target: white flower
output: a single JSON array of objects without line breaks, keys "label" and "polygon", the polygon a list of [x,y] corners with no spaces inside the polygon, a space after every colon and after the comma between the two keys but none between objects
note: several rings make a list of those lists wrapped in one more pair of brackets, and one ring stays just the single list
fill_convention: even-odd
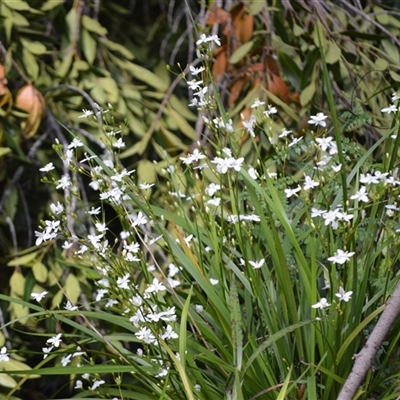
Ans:
[{"label": "white flower", "polygon": [[205,68],[203,67],[196,68],[190,65],[189,68],[191,74],[193,75],[197,75],[202,72],[205,71]]},{"label": "white flower", "polygon": [[7,349],[4,345],[1,349],[0,354],[0,362],[8,362],[10,360],[9,355],[7,352]]},{"label": "white flower", "polygon": [[187,84],[190,90],[196,90],[200,89],[203,82],[202,80],[197,81],[195,80],[190,80],[192,81],[188,81]]},{"label": "white flower", "polygon": [[89,389],[93,391],[99,387],[100,386],[106,383],[105,382],[104,380],[98,380],[96,379],[93,383],[91,387]]},{"label": "white flower", "polygon": [[50,208],[52,213],[56,215],[58,215],[62,213],[64,209],[64,206],[59,202],[57,202],[57,204],[52,203],[51,205],[50,203]]},{"label": "white flower", "polygon": [[156,184],[152,183],[141,183],[140,185],[139,183],[139,187],[141,190],[145,190],[150,188],[154,186]]},{"label": "white flower", "polygon": [[77,117],[79,118],[86,118],[94,114],[95,113],[91,110],[82,109],[83,114],[80,116]]},{"label": "white flower", "polygon": [[349,197],[354,200],[361,201],[366,203],[369,202],[369,199],[366,192],[366,188],[364,185],[363,188],[362,186],[358,192],[356,192],[353,196]]},{"label": "white flower", "polygon": [[46,343],[50,344],[52,346],[59,347],[62,341],[61,336],[63,335],[60,333],[55,336],[47,340]]},{"label": "white flower", "polygon": [[301,190],[301,188],[299,187],[292,189],[289,188],[284,190],[286,197],[289,198]]},{"label": "white flower", "polygon": [[394,92],[392,96],[391,101],[394,102],[400,99],[400,94],[399,94],[395,92]]},{"label": "white flower", "polygon": [[216,285],[220,282],[216,279],[212,278],[210,278],[210,283],[215,286]]},{"label": "white flower", "polygon": [[261,101],[257,98],[251,106],[251,108],[257,108],[265,104],[265,102]]},{"label": "white flower", "polygon": [[268,105],[268,109],[262,113],[268,116],[272,114],[276,114],[278,112],[276,108],[277,107],[274,107],[270,105]]},{"label": "white flower", "polygon": [[314,125],[318,126],[318,125],[322,127],[326,127],[326,123],[325,120],[327,117],[326,115],[320,112],[321,113],[316,113],[318,114],[314,116],[310,116],[310,120],[308,120],[308,123]]},{"label": "white flower", "polygon": [[312,308],[318,308],[323,309],[330,306],[330,305],[327,300],[326,298],[321,298],[319,302],[313,305],[312,304]]},{"label": "white flower", "polygon": [[344,301],[347,302],[351,299],[352,291],[346,292],[344,290],[342,286],[339,287],[339,292],[334,295],[339,298],[340,301]]},{"label": "white flower", "polygon": [[215,198],[214,198],[207,201],[206,204],[211,205],[218,207],[219,206],[221,202],[221,198],[217,198],[219,197]]},{"label": "white flower", "polygon": [[57,181],[57,184],[56,189],[60,189],[61,188],[64,190],[72,185],[72,183],[69,176],[67,175],[63,175],[60,180]]},{"label": "white flower", "polygon": [[292,131],[290,130],[283,129],[281,133],[278,137],[280,138],[284,138],[288,136],[288,135],[292,133]]},{"label": "white flower", "polygon": [[47,164],[43,167],[39,169],[40,171],[44,172],[48,172],[55,169],[55,168],[52,162],[51,162]]},{"label": "white flower", "polygon": [[397,112],[398,109],[395,104],[394,106],[393,104],[388,107],[381,109],[381,112],[384,113],[388,113],[388,114]]},{"label": "white flower", "polygon": [[53,350],[53,346],[49,346],[51,347],[43,347],[42,350],[44,354],[43,357],[43,359],[46,359],[51,351]]},{"label": "white flower", "polygon": [[197,384],[195,385],[194,386],[194,390],[198,392],[202,391],[201,390],[201,385]]},{"label": "white flower", "polygon": [[121,278],[118,278],[117,281],[117,286],[122,289],[127,289],[129,288],[130,274],[128,273]]},{"label": "white flower", "polygon": [[42,291],[44,292],[36,293],[31,293],[31,297],[35,300],[39,302],[49,293],[46,291]]},{"label": "white flower", "polygon": [[205,193],[209,196],[212,197],[215,193],[221,189],[221,185],[213,183],[212,183],[205,189]]},{"label": "white flower", "polygon": [[339,249],[338,249],[334,256],[328,258],[328,261],[330,261],[334,263],[343,264],[349,260],[355,253],[355,252],[344,251]]},{"label": "white flower", "polygon": [[249,167],[248,172],[249,175],[252,179],[257,180],[257,176],[256,171],[254,168],[255,167]]},{"label": "white flower", "polygon": [[303,188],[306,190],[312,189],[318,186],[319,184],[319,182],[315,181],[309,176],[305,176],[305,180]]},{"label": "white flower", "polygon": [[320,210],[316,208],[313,207],[311,210],[311,216],[312,218],[324,216],[322,215],[327,212],[325,211],[327,210]]},{"label": "white flower", "polygon": [[195,308],[196,312],[200,313],[204,312],[204,307],[201,305],[197,304],[196,306],[195,304]]},{"label": "white flower", "polygon": [[66,367],[71,361],[72,354],[68,354],[68,355],[62,357],[61,359],[61,363],[63,367]]},{"label": "white flower", "polygon": [[288,147],[291,147],[295,145],[300,142],[303,138],[303,137],[296,138],[292,137],[291,136],[291,141],[288,145]]},{"label": "white flower", "polygon": [[149,285],[145,291],[147,293],[153,293],[153,292],[157,293],[157,292],[166,290],[166,287],[156,278],[154,278],[152,284]]},{"label": "white flower", "polygon": [[64,305],[64,309],[70,311],[74,311],[78,309],[78,307],[73,305],[69,300],[68,300],[65,306]]},{"label": "white flower", "polygon": [[115,142],[113,143],[113,147],[120,149],[124,147],[125,147],[125,142],[123,142],[122,138],[120,138]]},{"label": "white flower", "polygon": [[252,114],[250,118],[247,122],[247,120],[243,120],[242,123],[243,127],[247,130],[252,137],[255,137],[254,126],[256,122],[256,117],[253,115]]},{"label": "white flower", "polygon": [[156,343],[157,341],[154,335],[150,329],[145,327],[141,327],[139,331],[135,333],[135,335],[138,339],[143,341],[144,343],[149,344]]},{"label": "white flower", "polygon": [[140,211],[137,215],[135,219],[132,224],[134,227],[137,226],[144,225],[148,222],[145,215]]},{"label": "white flower", "polygon": [[164,332],[161,336],[162,339],[165,340],[171,339],[175,339],[179,337],[177,333],[173,331],[172,327],[168,323],[167,327]]},{"label": "white flower", "polygon": [[217,35],[206,36],[205,34],[201,34],[200,37],[200,39],[196,41],[196,45],[199,46],[199,45],[204,43],[213,42],[218,46],[222,45],[221,44],[220,40]]},{"label": "white flower", "polygon": [[82,389],[83,387],[83,382],[81,380],[77,380],[75,385],[74,389]]},{"label": "white flower", "polygon": [[333,139],[332,137],[329,137],[325,138],[316,138],[315,140],[322,151],[326,151],[330,145],[330,141],[331,143]]},{"label": "white flower", "polygon": [[254,268],[252,269],[257,269],[261,268],[264,264],[265,263],[265,259],[262,259],[258,261],[249,261],[249,264]]},{"label": "white flower", "polygon": [[74,148],[81,147],[83,146],[83,142],[77,138],[74,138],[72,142],[68,145],[68,149],[72,149]]}]

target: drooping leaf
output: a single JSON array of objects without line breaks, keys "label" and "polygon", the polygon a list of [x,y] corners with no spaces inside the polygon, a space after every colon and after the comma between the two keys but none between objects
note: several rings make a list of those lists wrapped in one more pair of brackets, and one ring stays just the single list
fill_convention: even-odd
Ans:
[{"label": "drooping leaf", "polygon": [[13,0],[11,1],[7,1],[3,3],[6,6],[14,10],[22,11],[26,11],[31,9],[28,3],[24,1],[20,0]]},{"label": "drooping leaf", "polygon": [[149,70],[141,66],[126,61],[124,64],[128,70],[132,73],[135,78],[141,81],[158,90],[163,91],[167,90],[168,86],[168,83],[159,78],[159,77]]},{"label": "drooping leaf", "polygon": [[70,272],[66,280],[64,287],[64,289],[68,298],[71,302],[75,304],[78,300],[79,297],[81,293],[81,289],[79,281],[76,276],[72,273]]},{"label": "drooping leaf", "polygon": [[7,266],[15,266],[26,265],[36,258],[39,252],[40,251],[36,251],[27,254],[20,257],[15,258],[7,263]]},{"label": "drooping leaf", "polygon": [[92,36],[86,29],[82,29],[81,35],[82,45],[82,49],[86,59],[89,64],[93,64],[94,61],[96,57],[97,43],[96,41]]},{"label": "drooping leaf", "polygon": [[337,44],[336,43],[336,42],[331,40],[328,45],[328,49],[326,53],[325,58],[327,64],[333,64],[339,61],[341,57],[341,50]]},{"label": "drooping leaf", "polygon": [[293,59],[285,53],[279,51],[278,54],[279,63],[282,69],[284,75],[290,82],[296,90],[300,90],[301,86],[301,70]]},{"label": "drooping leaf", "polygon": [[41,7],[41,11],[45,12],[53,9],[64,3],[65,0],[47,0]]},{"label": "drooping leaf", "polygon": [[134,58],[134,54],[128,49],[122,45],[105,38],[100,38],[100,43],[101,43],[107,48],[112,51],[118,52],[119,53],[128,60],[133,60]]},{"label": "drooping leaf", "polygon": [[23,47],[22,54],[22,58],[25,70],[29,76],[33,80],[37,79],[37,78],[39,74],[39,66],[37,60],[37,59],[28,49],[24,48]]},{"label": "drooping leaf", "polygon": [[43,283],[46,282],[48,275],[48,271],[46,267],[42,262],[38,261],[37,261],[33,264],[32,269],[33,273],[35,278],[37,282]]},{"label": "drooping leaf", "polygon": [[228,61],[232,64],[235,64],[242,60],[251,50],[252,49],[254,44],[253,41],[248,41],[250,42],[245,43],[238,48],[231,56]]},{"label": "drooping leaf", "polygon": [[137,172],[139,180],[142,183],[153,183],[155,182],[157,177],[156,166],[155,164],[148,160],[140,160],[138,164]]},{"label": "drooping leaf", "polygon": [[81,21],[84,28],[89,31],[95,33],[99,35],[106,35],[108,32],[106,28],[102,26],[99,22],[90,17],[86,15],[83,15]]},{"label": "drooping leaf", "polygon": [[19,297],[23,297],[24,294],[25,278],[21,272],[16,270],[15,270],[12,275],[9,282],[10,287],[13,293],[19,296]]},{"label": "drooping leaf", "polygon": [[307,105],[312,99],[314,97],[316,90],[316,86],[314,81],[313,81],[304,89],[302,91],[300,95],[300,104],[303,106]]}]

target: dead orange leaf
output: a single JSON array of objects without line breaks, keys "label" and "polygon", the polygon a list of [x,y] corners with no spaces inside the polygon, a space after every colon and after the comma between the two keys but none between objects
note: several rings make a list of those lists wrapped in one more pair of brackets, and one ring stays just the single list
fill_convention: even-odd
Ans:
[{"label": "dead orange leaf", "polygon": [[21,122],[21,126],[23,134],[26,138],[30,138],[34,136],[40,126],[41,120],[44,114],[45,106],[44,98],[40,92],[31,84],[27,84],[20,89],[17,93],[15,103],[16,107],[17,107],[29,114],[28,117]]}]

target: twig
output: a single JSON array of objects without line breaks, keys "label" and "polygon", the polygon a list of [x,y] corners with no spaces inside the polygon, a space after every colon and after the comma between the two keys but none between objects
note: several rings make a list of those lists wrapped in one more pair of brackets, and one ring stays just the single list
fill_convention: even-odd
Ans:
[{"label": "twig", "polygon": [[394,324],[396,320],[400,315],[400,282],[394,292],[387,302],[384,310],[363,348],[358,354],[354,356],[355,360],[353,367],[337,399],[338,400],[352,400],[360,386],[365,376],[372,365],[375,357],[383,342],[386,336]]},{"label": "twig", "polygon": [[[31,82],[30,80],[25,74],[14,59],[10,56],[11,62],[17,71],[20,76],[26,83],[27,84],[31,84]],[[4,54],[4,56],[9,56],[9,53],[0,40],[0,52]]]},{"label": "twig", "polygon": [[78,93],[83,97],[84,97],[89,104],[93,111],[96,116],[98,122],[101,127],[103,124],[100,111],[98,106],[90,96],[90,95],[81,89],[72,85],[64,84],[59,84],[61,85],[54,86],[47,89],[42,92],[44,93],[48,93],[46,92],[54,91],[60,89],[66,89],[77,92]]}]

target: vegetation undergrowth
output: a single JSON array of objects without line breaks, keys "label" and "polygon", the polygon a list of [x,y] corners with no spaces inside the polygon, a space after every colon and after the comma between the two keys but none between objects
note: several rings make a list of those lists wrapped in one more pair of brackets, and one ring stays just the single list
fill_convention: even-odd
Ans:
[{"label": "vegetation undergrowth", "polygon": [[[183,73],[193,96],[190,105],[202,113],[206,128],[200,142],[176,164],[169,157],[159,163],[166,185],[138,181],[134,170],[123,166],[119,156],[125,145],[120,126],[115,126],[112,105],[107,109],[84,110],[82,117],[101,125],[106,152],[98,154],[72,132],[69,144],[56,143],[54,149],[60,154],[65,170],[60,178],[51,162],[42,168],[44,183],[55,186],[61,194],[50,207],[49,216],[36,233],[36,251],[13,261],[9,265],[35,266],[38,277],[40,264],[63,269],[65,284],[55,279],[50,287],[32,286],[30,299],[16,292],[0,298],[29,310],[29,314],[4,323],[3,329],[24,319],[26,325],[41,323],[43,361],[31,369],[23,363],[25,351],[10,339],[1,352],[0,365],[11,389],[3,397],[10,400],[29,376],[66,375],[77,394],[73,398],[136,400],[167,399],[325,399],[335,399],[352,367],[353,356],[361,350],[398,281],[399,240],[398,201],[400,181],[397,166],[399,140],[398,95],[393,93],[391,105],[381,111],[394,115],[390,129],[383,130],[381,139],[367,150],[345,137],[337,120],[328,70],[324,67],[324,83],[330,106],[330,116],[320,113],[309,117],[307,130],[297,135],[275,122],[276,107],[255,97],[250,118],[232,122],[219,97],[211,75],[212,52],[220,43],[218,36],[201,35],[197,43],[201,65],[191,66]],[[393,329],[377,354],[374,364],[356,398],[395,399],[399,391],[399,330]],[[241,154],[244,135],[257,152],[260,139],[270,144],[269,155],[251,166]],[[88,204],[86,189],[99,193],[97,204]],[[19,270],[12,277],[22,285],[28,284]],[[381,162],[374,161],[373,153],[381,155]],[[86,290],[77,296],[77,284]],[[92,281],[98,289],[91,293]]]}]

